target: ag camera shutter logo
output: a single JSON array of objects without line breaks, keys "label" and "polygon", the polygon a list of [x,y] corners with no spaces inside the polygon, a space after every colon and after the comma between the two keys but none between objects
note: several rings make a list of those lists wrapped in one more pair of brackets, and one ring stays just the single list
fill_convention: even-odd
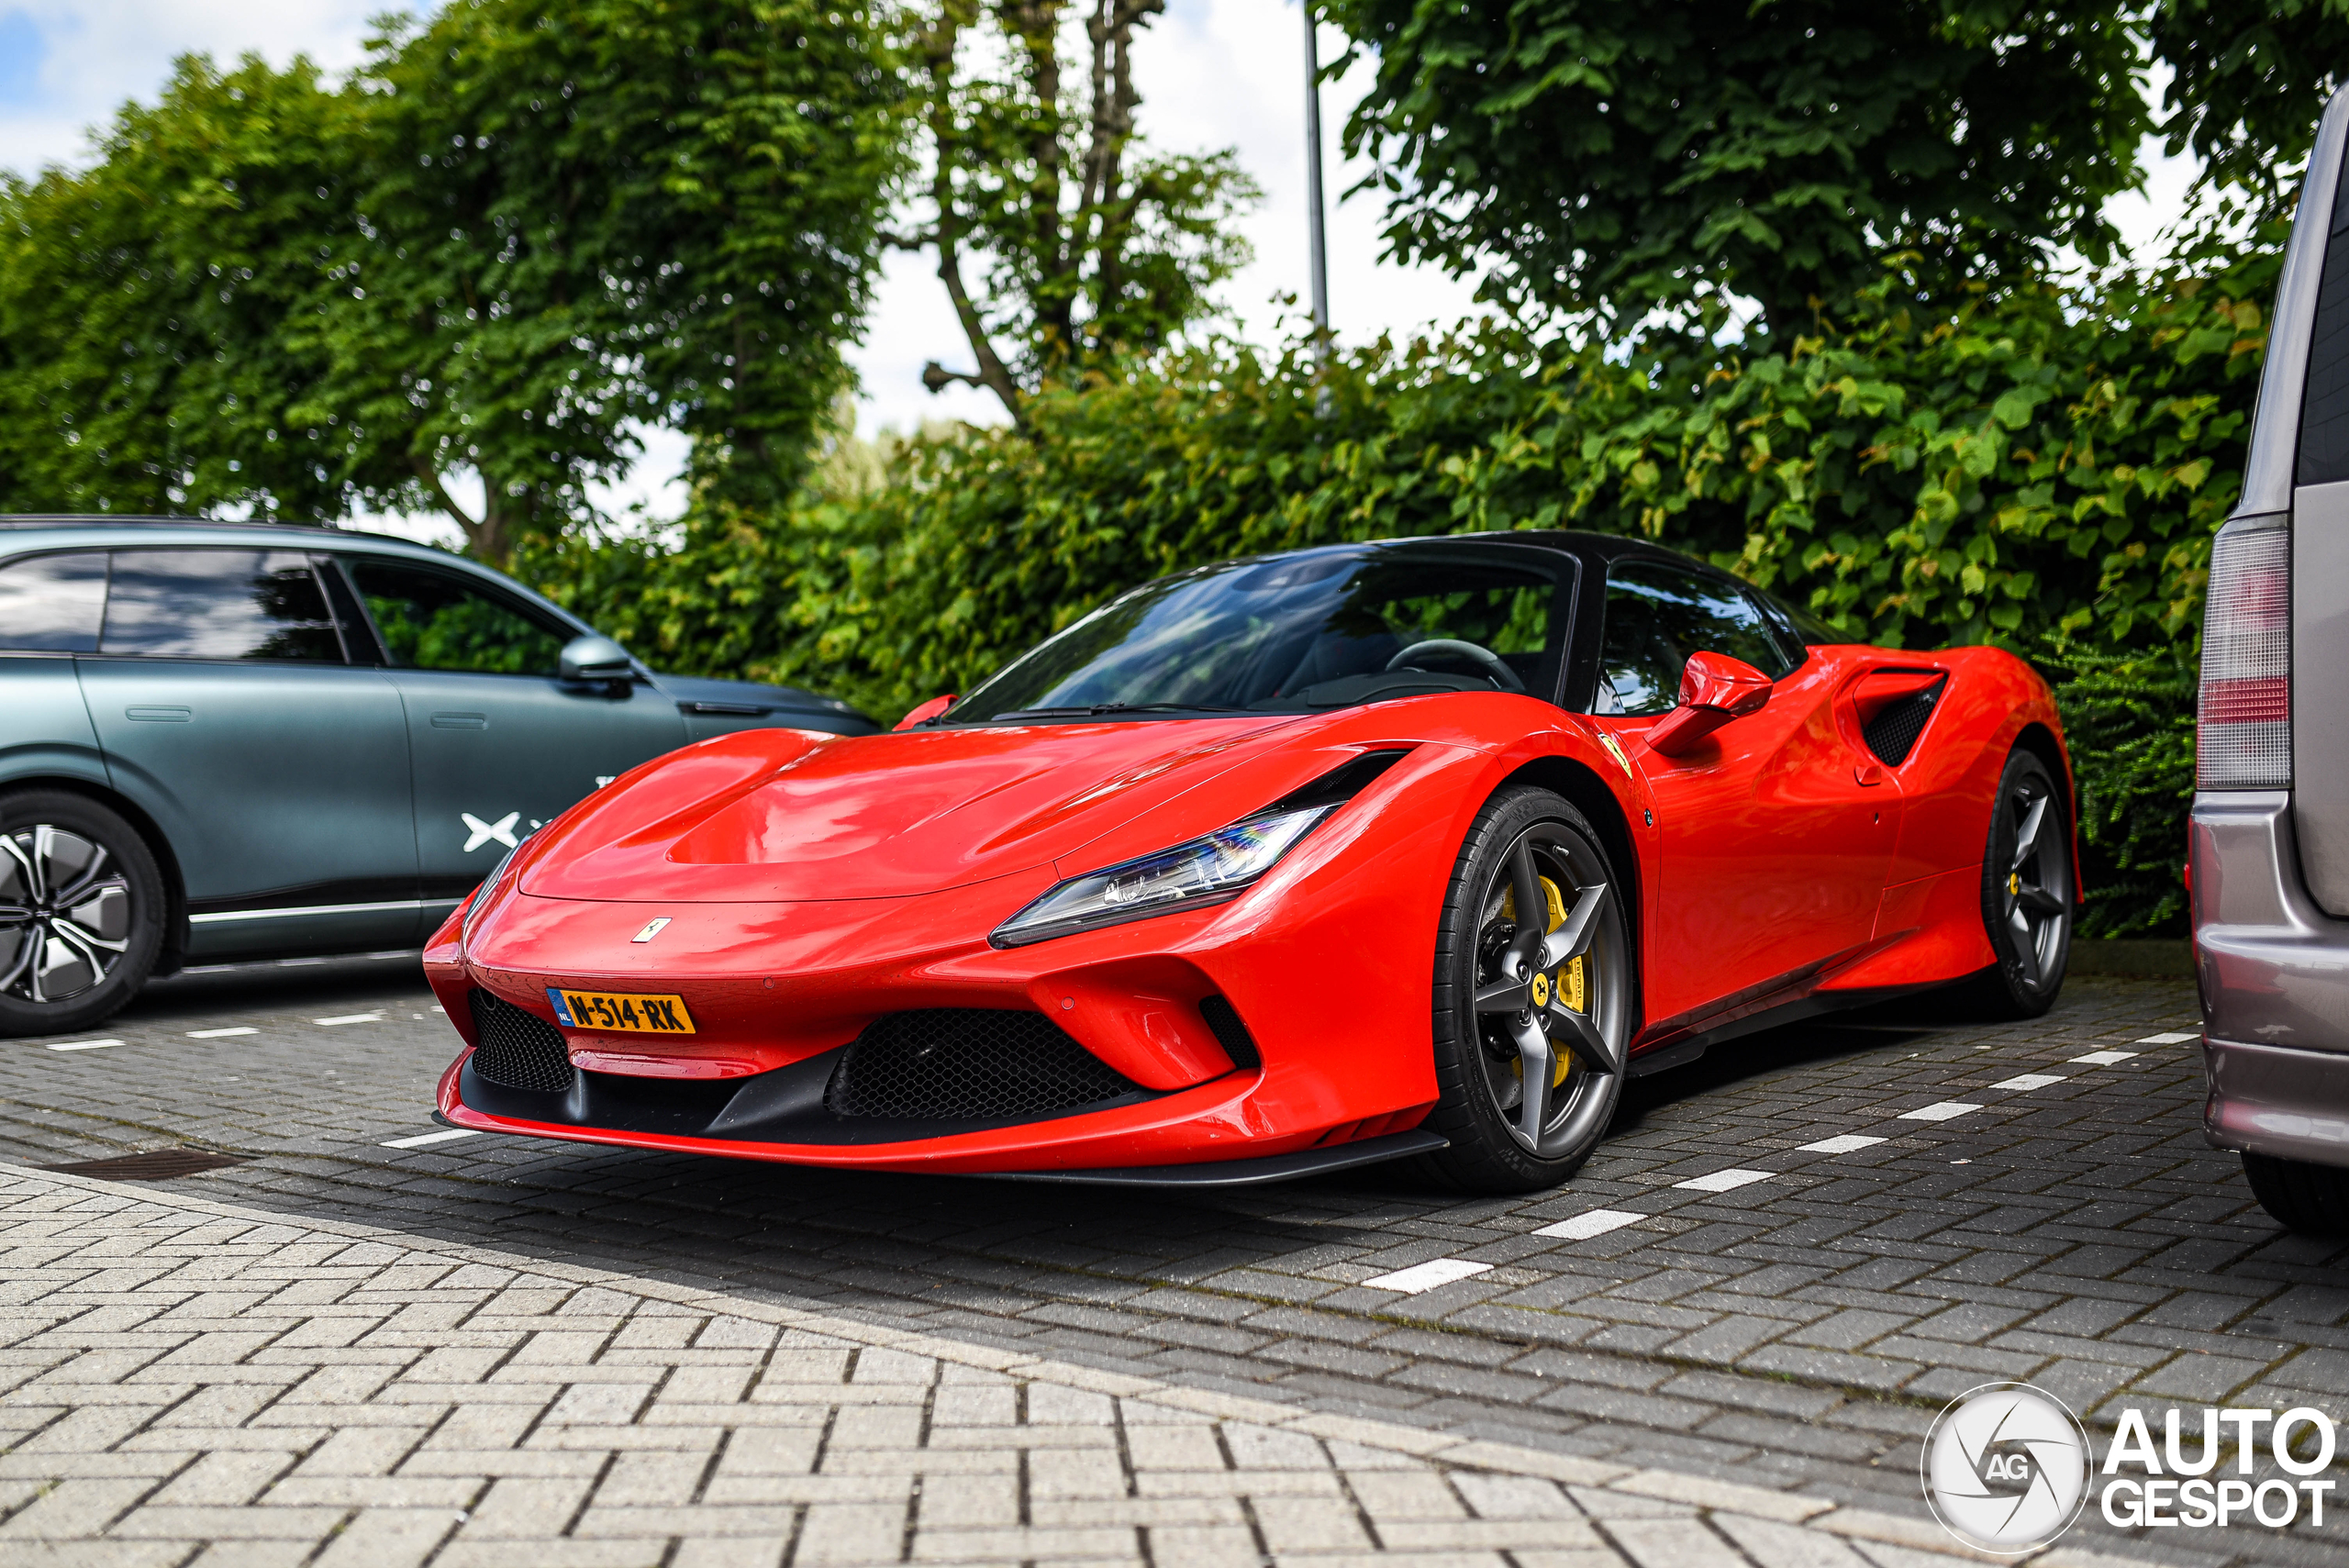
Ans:
[{"label": "ag camera shutter logo", "polygon": [[1944,1409],[1927,1435],[1920,1472],[1924,1492],[1939,1523],[1963,1542],[1987,1552],[2019,1555],[2045,1546],[2072,1526],[2085,1507],[2091,1460],[2085,1431],[2066,1407],[2043,1391],[2024,1384],[1995,1383],[1970,1389]]}]

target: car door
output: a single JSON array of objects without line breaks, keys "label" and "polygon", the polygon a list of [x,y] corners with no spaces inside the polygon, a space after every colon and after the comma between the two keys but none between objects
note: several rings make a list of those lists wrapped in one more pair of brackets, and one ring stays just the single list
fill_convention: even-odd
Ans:
[{"label": "car door", "polygon": [[111,550],[104,620],[95,652],[77,655],[79,679],[112,784],[161,828],[185,883],[191,958],[394,947],[415,940],[419,917],[406,723],[399,695],[381,672],[351,662],[312,556],[296,550],[243,548],[161,548]]},{"label": "car door", "polygon": [[413,775],[414,831],[428,921],[460,900],[520,839],[618,773],[685,743],[684,719],[675,702],[645,683],[570,683],[559,678],[560,650],[577,633],[518,595],[460,568],[384,555],[351,553],[341,560],[373,625],[390,679],[404,704]]},{"label": "car door", "polygon": [[[1693,1022],[1765,997],[1870,941],[1898,830],[1898,783],[1855,745],[1836,707],[1844,673],[1837,660],[1815,654],[1797,663],[1797,650],[1733,582],[1670,562],[1633,557],[1615,562],[1608,573],[1598,709],[1636,758],[1653,798],[1662,869],[1649,921],[1647,991],[1651,1023]],[[1759,712],[1732,721],[1691,752],[1675,759],[1631,744],[1632,738],[1674,706],[1682,667],[1699,650],[1737,657],[1775,678],[1772,698]]]}]

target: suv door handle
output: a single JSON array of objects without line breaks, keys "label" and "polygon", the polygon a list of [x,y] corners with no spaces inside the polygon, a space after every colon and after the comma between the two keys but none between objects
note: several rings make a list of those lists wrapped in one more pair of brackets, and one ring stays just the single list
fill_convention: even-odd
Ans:
[{"label": "suv door handle", "polygon": [[481,730],[488,728],[488,716],[481,713],[444,712],[432,714],[429,721],[432,728]]}]

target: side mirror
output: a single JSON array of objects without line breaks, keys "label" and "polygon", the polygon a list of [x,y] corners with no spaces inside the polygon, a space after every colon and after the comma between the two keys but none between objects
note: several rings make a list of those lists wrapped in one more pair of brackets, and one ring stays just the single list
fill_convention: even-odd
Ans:
[{"label": "side mirror", "polygon": [[1714,731],[1734,719],[1759,711],[1767,702],[1774,687],[1770,679],[1753,667],[1729,656],[1710,651],[1693,653],[1685,667],[1678,693],[1678,706],[1657,722],[1646,735],[1649,749],[1670,757],[1686,754]]},{"label": "side mirror", "polygon": [[896,730],[909,729],[944,713],[956,699],[955,695],[950,694],[931,698],[911,710],[892,728]]},{"label": "side mirror", "polygon": [[586,634],[572,639],[561,651],[559,664],[560,678],[566,682],[619,684],[630,681],[635,670],[628,653],[616,641],[597,634]]}]

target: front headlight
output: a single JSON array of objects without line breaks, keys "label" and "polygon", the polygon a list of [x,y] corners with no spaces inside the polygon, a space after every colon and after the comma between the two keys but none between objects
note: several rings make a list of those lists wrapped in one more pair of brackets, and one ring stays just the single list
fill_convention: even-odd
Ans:
[{"label": "front headlight", "polygon": [[1188,842],[1063,882],[997,928],[988,940],[996,948],[1014,947],[1084,930],[1229,901],[1254,884],[1299,840],[1342,802],[1330,801],[1296,806],[1278,805]]}]

